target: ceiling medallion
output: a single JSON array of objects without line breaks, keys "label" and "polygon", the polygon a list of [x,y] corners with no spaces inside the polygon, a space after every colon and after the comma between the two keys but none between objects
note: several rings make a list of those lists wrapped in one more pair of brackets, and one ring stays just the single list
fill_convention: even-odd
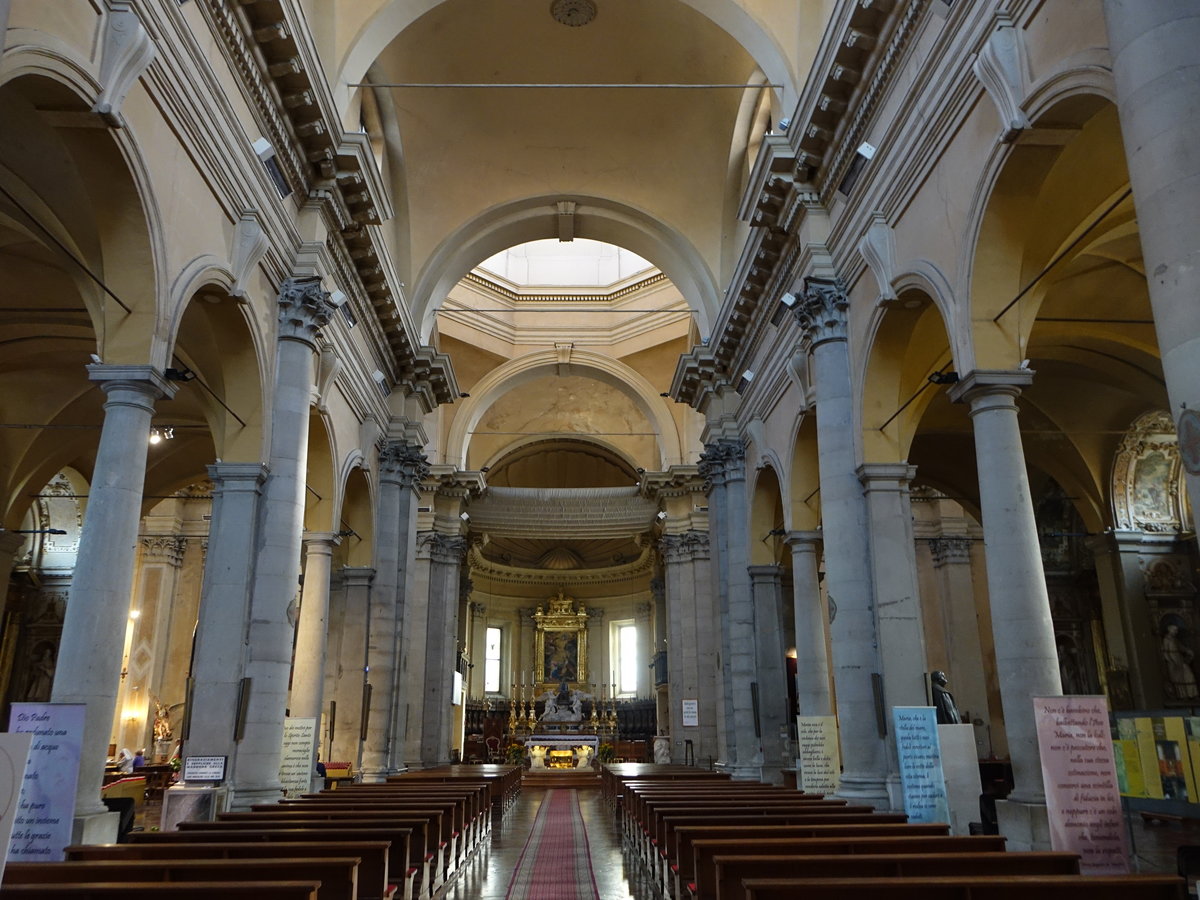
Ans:
[{"label": "ceiling medallion", "polygon": [[577,27],[589,24],[596,16],[597,9],[593,0],[553,0],[551,7],[551,13],[555,20],[562,24],[573,27]]}]

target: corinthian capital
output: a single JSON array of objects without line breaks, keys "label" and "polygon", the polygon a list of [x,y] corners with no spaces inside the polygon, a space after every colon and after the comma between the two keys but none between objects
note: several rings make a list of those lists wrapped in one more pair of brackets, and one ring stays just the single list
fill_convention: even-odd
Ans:
[{"label": "corinthian capital", "polygon": [[413,487],[428,475],[430,468],[426,458],[418,445],[395,441],[390,441],[379,451],[380,473],[381,480],[397,483],[404,487]]},{"label": "corinthian capital", "polygon": [[803,339],[813,347],[828,341],[847,340],[847,309],[850,302],[839,280],[811,277],[805,279],[804,287],[793,310],[793,314],[803,333]]},{"label": "corinthian capital", "polygon": [[714,485],[723,484],[730,480],[745,477],[745,444],[742,440],[721,439],[707,444],[699,459],[699,473],[705,479],[706,491]]},{"label": "corinthian capital", "polygon": [[664,535],[659,539],[658,546],[666,564],[687,562],[697,559],[707,559],[709,555],[709,541],[707,533],[695,531],[689,531],[675,535]]},{"label": "corinthian capital", "polygon": [[327,324],[335,308],[329,301],[330,294],[321,287],[321,278],[317,276],[298,276],[284,280],[278,298],[279,338],[292,339],[314,344],[320,328]]}]

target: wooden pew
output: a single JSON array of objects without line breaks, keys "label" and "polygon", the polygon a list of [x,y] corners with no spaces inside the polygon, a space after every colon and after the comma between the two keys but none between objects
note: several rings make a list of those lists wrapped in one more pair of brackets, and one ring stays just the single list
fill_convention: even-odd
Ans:
[{"label": "wooden pew", "polygon": [[746,879],[743,883],[745,900],[847,900],[1135,900],[1184,900],[1184,879],[1174,875],[1079,876],[1065,875],[992,875],[988,876],[936,876],[908,879],[876,878],[812,879]]},{"label": "wooden pew", "polygon": [[683,898],[682,887],[695,880],[695,859],[692,843],[699,840],[731,840],[743,846],[752,845],[767,846],[768,842],[790,838],[834,838],[850,845],[858,843],[862,838],[877,837],[932,836],[949,836],[949,825],[937,823],[884,823],[880,824],[806,824],[792,825],[684,826],[675,828],[674,847],[668,848],[669,856],[667,863],[669,878],[663,888],[675,887],[675,898]]},{"label": "wooden pew", "polygon": [[[298,808],[310,803],[326,804],[332,808],[379,806],[427,799],[433,801],[451,801],[461,808],[455,812],[454,827],[460,833],[459,842],[462,857],[473,851],[485,832],[490,818],[490,806],[486,785],[446,785],[435,784],[397,787],[389,785],[372,786],[356,791],[332,791],[306,795],[274,805],[285,808]],[[267,805],[255,805],[252,810],[267,809]]]},{"label": "wooden pew", "polygon": [[164,894],[169,894],[176,883],[233,881],[242,884],[257,882],[296,880],[318,884],[317,900],[356,900],[359,857],[312,857],[300,858],[173,860],[104,860],[88,862],[57,862],[11,863],[5,866],[3,881],[6,886],[19,884],[34,885],[80,883],[157,883]]},{"label": "wooden pew", "polygon": [[356,857],[360,859],[358,871],[358,900],[381,900],[389,894],[389,841],[373,841],[360,840],[335,842],[313,841],[211,843],[207,842],[143,843],[76,845],[65,847],[66,860],[85,862],[101,860],[163,860],[234,859]]},{"label": "wooden pew", "polygon": [[696,862],[696,890],[689,895],[698,900],[742,900],[745,893],[742,883],[744,879],[860,877],[882,877],[905,878],[952,875],[1079,875],[1079,857],[1072,853],[1046,852],[916,853],[838,855],[710,855]]},{"label": "wooden pew", "polygon": [[338,843],[362,841],[387,843],[389,880],[402,890],[396,892],[406,900],[417,900],[423,887],[428,895],[429,872],[426,857],[426,822],[406,826],[342,825],[323,822],[306,825],[295,825],[247,828],[242,825],[221,826],[216,823],[179,823],[182,830],[165,832],[134,832],[127,837],[131,845],[153,844],[178,845],[193,843],[219,843],[245,842],[248,846],[260,842],[274,843],[304,841]]},{"label": "wooden pew", "polygon": [[[171,900],[282,900],[317,900],[318,883],[291,880],[280,882],[260,882],[245,884],[226,882],[196,882],[172,884],[169,891]],[[67,884],[5,884],[0,887],[0,897],[25,898],[40,900],[162,900],[164,891],[161,883],[121,883]]]}]

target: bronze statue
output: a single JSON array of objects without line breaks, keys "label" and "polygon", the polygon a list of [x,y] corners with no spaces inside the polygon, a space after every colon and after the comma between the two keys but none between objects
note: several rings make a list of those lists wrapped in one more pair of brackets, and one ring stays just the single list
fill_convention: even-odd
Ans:
[{"label": "bronze statue", "polygon": [[933,702],[936,712],[936,718],[937,724],[961,724],[961,718],[956,707],[953,695],[945,687],[947,683],[947,677],[944,672],[938,670],[931,673]]}]

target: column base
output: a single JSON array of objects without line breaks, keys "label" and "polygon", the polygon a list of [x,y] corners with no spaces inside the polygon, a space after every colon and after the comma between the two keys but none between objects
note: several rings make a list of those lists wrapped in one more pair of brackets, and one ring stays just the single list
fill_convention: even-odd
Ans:
[{"label": "column base", "polygon": [[858,804],[871,806],[877,810],[891,809],[891,800],[887,788],[885,776],[851,775],[842,774],[838,789],[833,796]]},{"label": "column base", "polygon": [[252,805],[279,803],[283,798],[282,788],[246,788],[231,787],[229,796],[228,807],[231,811],[249,811]]},{"label": "column base", "polygon": [[898,773],[889,773],[886,780],[885,788],[888,797],[889,811],[904,811],[904,804],[903,789],[901,779]]},{"label": "column base", "polygon": [[72,844],[111,844],[117,842],[119,829],[120,817],[118,812],[102,812],[79,815],[74,817],[72,827]]},{"label": "column base", "polygon": [[175,831],[180,821],[215,821],[217,814],[226,811],[228,804],[228,789],[222,786],[216,786],[209,784],[185,784],[181,783],[170,787],[164,792],[162,804],[160,827],[161,831]]},{"label": "column base", "polygon": [[997,800],[996,805],[997,819],[1000,834],[1007,838],[1007,850],[1012,851],[1051,851],[1050,834],[1047,806],[1039,804],[1008,800]]},{"label": "column base", "polygon": [[717,762],[714,768],[718,771],[730,773],[731,779],[735,781],[761,781],[763,770],[760,765]]}]

